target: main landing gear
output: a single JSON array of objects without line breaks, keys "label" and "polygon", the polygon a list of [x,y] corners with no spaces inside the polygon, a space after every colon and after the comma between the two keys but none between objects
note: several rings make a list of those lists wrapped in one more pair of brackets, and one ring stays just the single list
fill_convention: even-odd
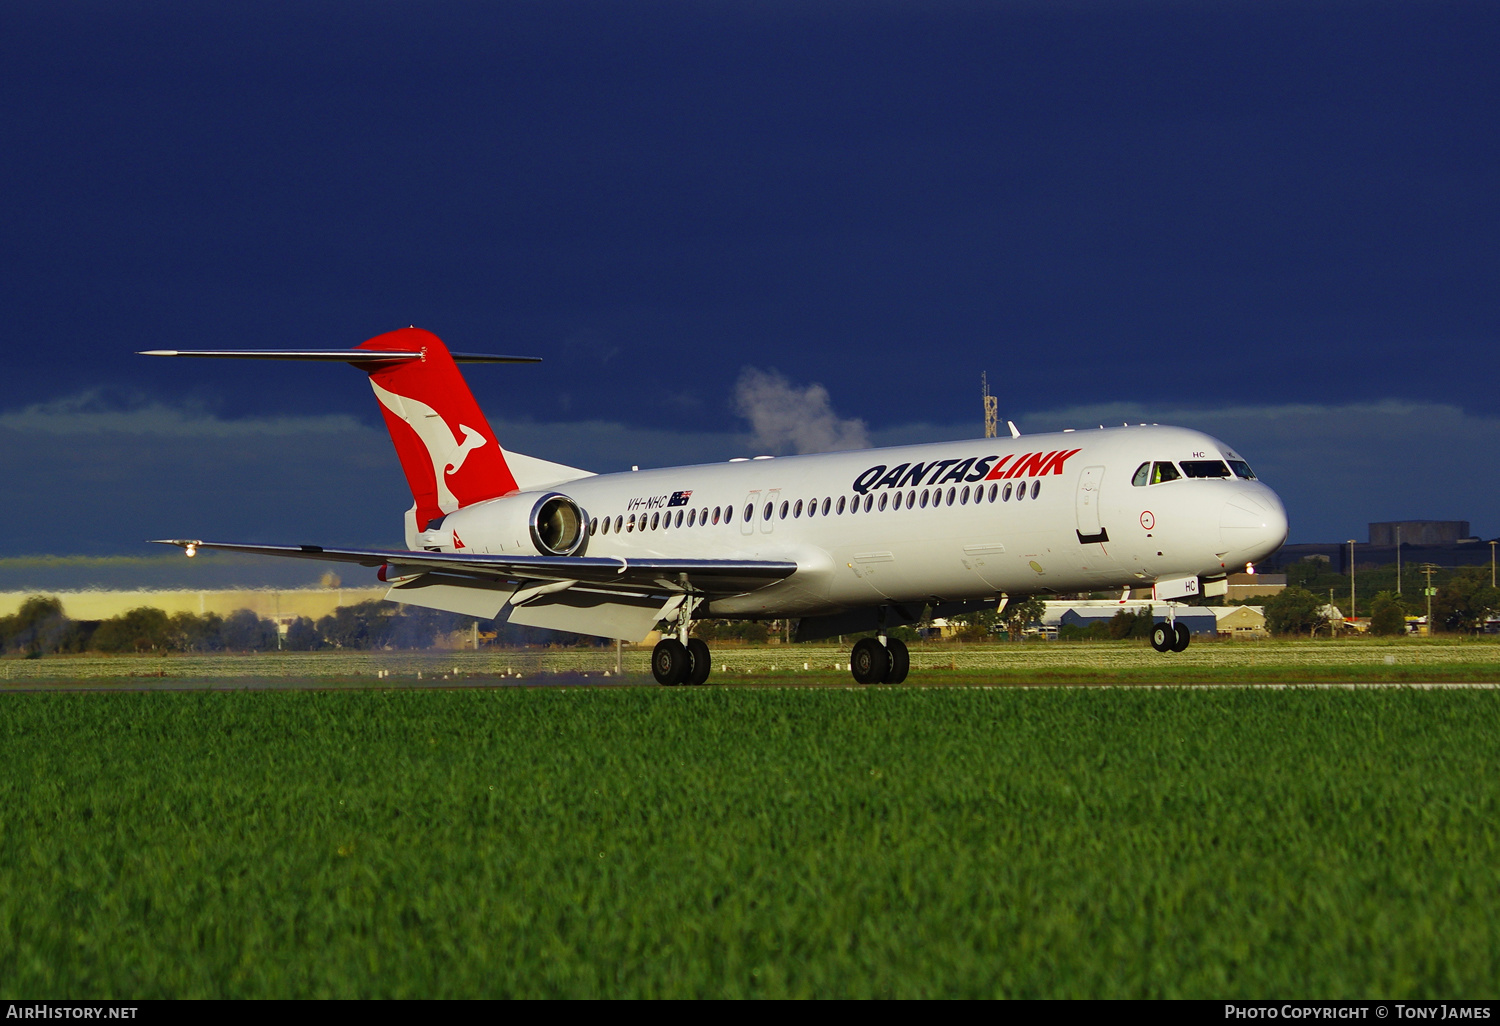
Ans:
[{"label": "main landing gear", "polygon": [[695,595],[688,594],[679,610],[677,630],[678,637],[665,637],[654,647],[651,663],[653,675],[659,684],[670,687],[681,684],[698,685],[706,684],[711,668],[711,655],[708,647],[702,639],[688,637],[693,611],[700,601]]},{"label": "main landing gear", "polygon": [[906,679],[910,668],[910,660],[908,648],[901,640],[887,637],[882,633],[880,638],[863,638],[852,647],[850,665],[855,681],[861,684],[900,683]]},{"label": "main landing gear", "polygon": [[1174,617],[1154,625],[1151,636],[1151,645],[1158,652],[1182,652],[1188,648],[1191,638],[1189,630],[1185,624],[1176,623]]},{"label": "main landing gear", "polygon": [[698,685],[706,683],[711,667],[711,656],[707,645],[701,639],[691,638],[685,646],[678,638],[665,638],[655,646],[652,656],[652,672],[657,682],[665,686],[672,686],[680,684]]}]

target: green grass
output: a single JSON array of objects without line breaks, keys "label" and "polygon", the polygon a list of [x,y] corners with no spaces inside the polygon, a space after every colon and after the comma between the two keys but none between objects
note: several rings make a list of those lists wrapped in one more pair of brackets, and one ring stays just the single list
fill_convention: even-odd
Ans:
[{"label": "green grass", "polygon": [[532,690],[8,694],[0,702],[0,997],[558,996],[1495,997],[1500,977],[1500,692],[1475,690],[566,688]]}]

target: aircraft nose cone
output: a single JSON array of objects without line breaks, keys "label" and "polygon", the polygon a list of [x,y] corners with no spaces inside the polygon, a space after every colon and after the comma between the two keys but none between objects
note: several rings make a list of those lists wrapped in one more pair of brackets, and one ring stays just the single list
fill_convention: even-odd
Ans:
[{"label": "aircraft nose cone", "polygon": [[1236,496],[1225,503],[1221,511],[1220,528],[1222,544],[1233,562],[1256,562],[1276,551],[1283,543],[1287,535],[1288,525],[1284,509],[1274,496],[1265,497],[1248,494]]}]

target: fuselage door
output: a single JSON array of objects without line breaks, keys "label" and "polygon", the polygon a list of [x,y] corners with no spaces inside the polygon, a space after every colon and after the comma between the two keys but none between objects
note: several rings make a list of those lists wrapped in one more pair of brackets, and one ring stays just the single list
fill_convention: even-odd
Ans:
[{"label": "fuselage door", "polygon": [[740,531],[742,535],[749,536],[754,533],[754,518],[760,514],[760,507],[761,489],[749,490],[741,510]]},{"label": "fuselage door", "polygon": [[773,488],[766,493],[765,500],[761,504],[761,508],[756,511],[756,515],[761,517],[761,525],[760,529],[762,533],[771,533],[774,528],[774,522],[778,514],[778,506],[781,501],[781,488]]},{"label": "fuselage door", "polygon": [[1101,532],[1101,525],[1099,507],[1101,481],[1104,470],[1103,466],[1091,466],[1084,469],[1079,480],[1076,502],[1077,529],[1081,540],[1097,537]]}]

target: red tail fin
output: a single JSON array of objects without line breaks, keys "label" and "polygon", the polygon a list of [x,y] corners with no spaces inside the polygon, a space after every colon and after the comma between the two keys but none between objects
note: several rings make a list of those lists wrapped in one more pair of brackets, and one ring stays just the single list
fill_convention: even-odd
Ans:
[{"label": "red tail fin", "polygon": [[361,344],[358,349],[423,353],[422,359],[366,368],[415,501],[417,530],[423,530],[429,522],[466,505],[518,491],[517,483],[498,441],[443,342],[432,333],[412,327],[379,335]]}]

